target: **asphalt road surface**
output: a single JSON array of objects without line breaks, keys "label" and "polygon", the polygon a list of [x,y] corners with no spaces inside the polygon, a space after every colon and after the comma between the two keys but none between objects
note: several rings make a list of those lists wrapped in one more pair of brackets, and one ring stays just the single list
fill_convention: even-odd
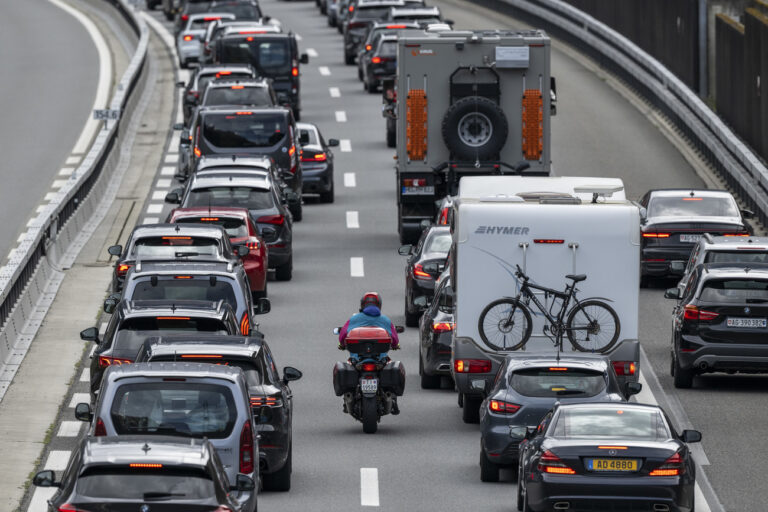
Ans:
[{"label": "asphalt road surface", "polygon": [[[262,493],[259,499],[261,510],[353,510],[363,506],[378,506],[381,510],[507,511],[515,508],[515,488],[506,472],[498,485],[479,482],[479,436],[477,426],[463,424],[453,390],[421,390],[418,383],[417,332],[410,328],[401,337],[402,351],[391,354],[405,363],[409,376],[405,396],[400,399],[401,415],[384,417],[375,436],[362,433],[361,425],[343,413],[341,400],[332,394],[331,365],[343,356],[331,331],[355,312],[362,292],[375,289],[383,295],[384,312],[403,325],[403,259],[397,253],[395,178],[391,149],[387,149],[379,95],[367,94],[356,77],[356,67],[343,65],[342,39],[309,2],[262,1],[262,9],[301,36],[300,49],[310,54],[310,63],[302,67],[303,121],[317,123],[325,137],[342,139],[342,148],[336,148],[336,203],[326,206],[307,199],[303,221],[295,225],[293,281],[269,283],[272,312],[258,319],[280,367],[291,364],[304,372],[304,378],[293,384],[295,409],[294,421],[293,486],[289,493]],[[558,115],[553,121],[553,159],[557,175],[619,176],[626,184],[628,196],[637,198],[650,188],[703,186],[701,181],[671,143],[636,109],[602,79],[557,46],[553,49],[552,71],[558,80]],[[641,290],[641,342],[667,395],[704,435],[703,447],[710,461],[705,470],[727,511],[764,511],[767,492],[762,484],[768,467],[764,430],[766,411],[765,378],[721,376],[698,379],[694,390],[674,391],[668,371],[671,304],[663,299],[663,289],[670,283],[658,282],[653,289]],[[456,20],[456,28],[518,28],[514,20],[457,0],[438,2],[446,17]],[[146,202],[144,220],[163,219],[170,208],[161,203],[164,192],[176,185],[168,183],[176,149],[173,143],[153,187],[156,194]],[[52,449],[72,450],[74,438],[53,437]],[[87,392],[83,379],[76,379],[72,392]],[[65,406],[63,420],[72,421],[72,409]],[[358,223],[348,223],[348,212],[357,212]],[[151,15],[169,27],[158,11]]]}]

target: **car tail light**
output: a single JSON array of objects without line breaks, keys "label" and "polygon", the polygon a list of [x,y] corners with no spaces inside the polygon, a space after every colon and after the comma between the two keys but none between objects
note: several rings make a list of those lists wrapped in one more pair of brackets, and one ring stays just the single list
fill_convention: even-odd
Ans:
[{"label": "car tail light", "polygon": [[282,407],[283,403],[279,397],[267,396],[251,396],[250,399],[251,407],[256,408],[264,406],[275,407]]},{"label": "car tail light", "polygon": [[[353,6],[355,5],[350,5],[348,8],[348,12],[354,12],[355,7]],[[351,27],[351,24],[350,25]]]},{"label": "car tail light", "polygon": [[362,364],[362,370],[366,372],[372,372],[377,370],[377,365],[374,363],[366,363]]},{"label": "car tail light", "polygon": [[183,38],[184,41],[191,41],[193,40],[193,36],[189,35],[185,35]]},{"label": "car tail light", "polygon": [[99,356],[98,363],[100,368],[106,368],[110,366],[128,364],[134,363],[131,359],[121,358],[117,358],[106,356]]},{"label": "car tail light", "polygon": [[664,463],[656,469],[650,472],[648,476],[677,476],[683,474],[685,469],[684,460],[678,451],[676,453],[664,461]]},{"label": "car tail light", "polygon": [[543,472],[552,474],[571,475],[577,474],[574,470],[569,467],[558,457],[549,450],[546,450],[541,456],[539,460],[538,469]]},{"label": "car tail light", "polygon": [[324,153],[318,153],[313,156],[311,155],[306,156],[302,156],[301,161],[304,162],[323,162],[327,160],[327,155]]},{"label": "car tail light", "polygon": [[386,26],[386,29],[404,29],[408,27],[404,24],[392,24]]},{"label": "car tail light", "polygon": [[415,178],[408,178],[403,180],[403,186],[408,187],[423,187],[427,186],[427,180],[424,178],[417,179]]},{"label": "car tail light", "polygon": [[370,44],[365,46],[365,51],[371,51],[372,47],[372,44],[371,46]]},{"label": "car tail light", "polygon": [[293,77],[298,77],[299,75],[299,71],[298,67],[292,67],[291,73]]},{"label": "car tail light", "polygon": [[433,332],[451,332],[454,328],[454,322],[434,322],[431,327]]},{"label": "car tail light", "polygon": [[250,421],[246,421],[241,432],[240,443],[239,473],[247,474],[252,473],[254,469],[254,450],[253,435]]},{"label": "car tail light", "polygon": [[636,363],[629,361],[613,361],[613,367],[615,372],[617,376],[634,376],[636,373]]},{"label": "car tail light", "polygon": [[260,244],[258,239],[254,237],[252,237],[248,239],[248,240],[245,244],[248,249],[251,250],[257,250],[260,248]]},{"label": "car tail light", "polygon": [[413,269],[413,278],[421,280],[432,280],[432,276],[423,270],[423,264],[416,264]]},{"label": "car tail light", "polygon": [[139,469],[158,469],[163,467],[163,465],[158,463],[130,463],[128,468]]},{"label": "car tail light", "polygon": [[89,512],[84,509],[77,508],[77,507],[71,504],[66,503],[62,505],[58,508],[58,512]]},{"label": "car tail light", "polygon": [[119,264],[117,268],[117,274],[120,276],[124,276],[131,267],[132,269],[132,265],[128,264]]},{"label": "car tail light", "polygon": [[373,64],[380,64],[382,61],[381,57],[375,56],[376,57],[372,57],[371,62]]},{"label": "car tail light", "polygon": [[747,233],[724,233],[723,236],[730,237],[746,237],[751,236]]},{"label": "car tail light", "polygon": [[641,234],[645,238],[668,238],[672,235],[669,233],[649,232]]},{"label": "car tail light", "polygon": [[507,414],[514,414],[520,409],[520,405],[504,401],[498,400],[491,400],[489,403],[489,410],[493,412]]},{"label": "car tail light", "polygon": [[232,74],[232,71],[221,71],[216,73],[216,78],[220,78],[222,76],[228,76]]},{"label": "car tail light", "polygon": [[219,16],[208,16],[203,18],[203,20],[207,22],[212,21],[220,20],[222,18]]},{"label": "car tail light", "polygon": [[448,223],[448,212],[449,208],[448,207],[444,207],[440,212],[440,216],[438,222],[439,225],[447,225]]},{"label": "car tail light", "polygon": [[492,368],[491,360],[470,359],[454,360],[454,368],[457,373],[490,373]]},{"label": "car tail light", "polygon": [[107,436],[105,425],[102,419],[99,417],[97,420],[96,425],[94,431],[94,436],[99,437],[103,436]]},{"label": "car tail light", "polygon": [[691,305],[686,305],[684,309],[684,320],[703,321],[709,321],[713,320],[719,316],[719,313],[699,309],[697,306]]},{"label": "car tail light", "polygon": [[364,28],[368,25],[364,22],[352,22],[348,23],[348,29]]},{"label": "car tail light", "polygon": [[258,223],[265,223],[270,224],[281,225],[284,223],[285,219],[283,215],[270,215],[266,216],[259,217],[256,221]]},{"label": "car tail light", "polygon": [[189,18],[188,14],[184,14],[181,16],[181,20],[183,21],[187,21]]},{"label": "car tail light", "polygon": [[240,324],[240,330],[242,335],[244,336],[248,336],[250,332],[250,320],[248,315],[248,311],[244,311]]}]

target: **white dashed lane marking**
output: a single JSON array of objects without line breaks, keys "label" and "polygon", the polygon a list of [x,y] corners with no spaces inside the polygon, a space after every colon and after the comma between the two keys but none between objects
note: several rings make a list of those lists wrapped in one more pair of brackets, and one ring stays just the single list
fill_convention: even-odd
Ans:
[{"label": "white dashed lane marking", "polygon": [[54,487],[45,488],[39,487],[35,489],[35,490],[29,505],[27,512],[44,512],[49,510],[47,503],[59,489]]},{"label": "white dashed lane marking", "polygon": [[335,113],[335,117],[337,122],[346,122],[347,120],[346,112],[344,111],[336,111]]},{"label": "white dashed lane marking", "polygon": [[361,502],[361,506],[371,506],[376,507],[380,506],[379,493],[378,472],[377,468],[360,468],[360,480]]},{"label": "white dashed lane marking", "polygon": [[177,163],[178,161],[179,156],[178,154],[168,153],[165,157],[165,163]]},{"label": "white dashed lane marking", "polygon": [[325,66],[320,66],[318,69],[321,75],[325,76],[329,76],[331,73],[329,68]]},{"label": "white dashed lane marking", "polygon": [[74,165],[79,163],[82,157],[78,156],[71,156],[66,159],[65,165]]},{"label": "white dashed lane marking", "polygon": [[364,277],[364,261],[362,257],[350,257],[350,271],[351,277]]},{"label": "white dashed lane marking", "polygon": [[46,194],[44,198],[45,201],[51,201],[56,197],[58,193],[56,192],[50,192]]},{"label": "white dashed lane marking", "polygon": [[159,190],[153,191],[151,200],[164,200],[164,199],[166,195],[170,191],[166,190]]},{"label": "white dashed lane marking", "polygon": [[340,142],[339,146],[341,151],[344,152],[350,152],[352,151],[351,142],[349,139],[341,139]]},{"label": "white dashed lane marking", "polygon": [[69,407],[74,409],[78,403],[90,403],[90,393],[74,393],[70,402]]},{"label": "white dashed lane marking", "polygon": [[52,187],[57,189],[62,187],[66,185],[68,181],[69,180],[54,180]]},{"label": "white dashed lane marking", "polygon": [[315,58],[319,56],[318,55],[317,51],[313,48],[308,48],[306,51],[307,55],[311,58]]},{"label": "white dashed lane marking", "polygon": [[145,217],[143,220],[142,224],[155,224],[159,223],[159,218],[157,217]]},{"label": "white dashed lane marking", "polygon": [[64,167],[59,171],[59,175],[62,176],[71,176],[73,173],[75,169],[74,167]]},{"label": "white dashed lane marking", "polygon": [[356,187],[356,177],[355,173],[349,172],[348,173],[344,173],[344,186],[352,188],[352,187]]},{"label": "white dashed lane marking", "polygon": [[352,229],[359,229],[359,216],[357,211],[346,211],[346,222],[347,228]]},{"label": "white dashed lane marking", "polygon": [[156,186],[158,188],[166,188],[171,186],[171,179],[158,179]]},{"label": "white dashed lane marking", "polygon": [[90,372],[89,368],[84,368],[79,380],[81,381],[79,382],[88,382],[90,379]]},{"label": "white dashed lane marking", "polygon": [[341,95],[339,88],[335,87],[330,87],[329,90],[330,96],[335,98],[339,98]]},{"label": "white dashed lane marking", "polygon": [[59,429],[57,435],[59,437],[78,437],[84,423],[80,421],[62,421]]},{"label": "white dashed lane marking", "polygon": [[160,175],[163,176],[173,176],[175,173],[175,167],[165,166],[161,168]]},{"label": "white dashed lane marking", "polygon": [[149,204],[146,211],[149,214],[158,214],[162,212],[163,206],[162,204]]},{"label": "white dashed lane marking", "polygon": [[71,455],[71,451],[67,450],[51,450],[48,457],[44,469],[49,470],[58,471],[62,471],[67,468],[67,464]]}]

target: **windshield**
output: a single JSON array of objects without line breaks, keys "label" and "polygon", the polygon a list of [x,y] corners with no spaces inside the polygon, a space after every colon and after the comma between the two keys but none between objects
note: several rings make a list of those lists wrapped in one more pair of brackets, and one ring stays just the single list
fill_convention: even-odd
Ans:
[{"label": "windshield", "polygon": [[268,76],[291,75],[291,54],[288,40],[284,38],[276,39],[261,37],[257,36],[229,38],[221,40],[220,61],[230,63],[245,63],[250,64]]},{"label": "windshield", "polygon": [[243,208],[251,210],[260,210],[269,209],[274,207],[274,201],[271,191],[267,189],[244,187],[212,187],[206,188],[195,189],[190,192],[185,207],[206,206],[213,206],[234,207]]},{"label": "windshield", "polygon": [[449,252],[452,241],[452,237],[450,233],[439,233],[441,234],[433,235],[428,241],[424,252],[427,253],[434,253],[432,252],[447,254]]},{"label": "windshield", "polygon": [[220,114],[206,115],[203,122],[202,133],[203,137],[208,144],[220,148],[264,148],[273,146],[281,142],[286,136],[288,129],[285,114],[281,113],[256,114],[249,112],[234,114]]},{"label": "windshield", "polygon": [[221,250],[218,239],[183,236],[163,236],[161,237],[149,237],[137,239],[132,248],[129,257],[136,260],[159,259],[173,259],[187,257],[195,257],[204,256],[219,257]]},{"label": "windshield", "polygon": [[768,263],[768,251],[756,251],[752,250],[736,251],[719,251],[711,251],[707,252],[704,262],[707,263]]},{"label": "windshield", "polygon": [[734,201],[728,197],[656,197],[651,199],[648,209],[648,217],[671,216],[706,216],[739,217],[740,213]]},{"label": "windshield", "polygon": [[143,317],[126,319],[120,326],[120,330],[143,331],[175,331],[198,332],[214,332],[222,334],[229,334],[223,321],[213,318],[196,318],[176,316],[158,316],[156,317]]},{"label": "windshield", "polygon": [[169,467],[165,465],[161,468],[124,468],[111,466],[89,468],[77,479],[76,490],[77,495],[91,498],[147,501],[174,498],[189,500],[199,500],[215,498],[215,490],[213,481],[203,469]]},{"label": "windshield", "polygon": [[137,383],[120,385],[115,393],[110,410],[113,425],[118,435],[153,434],[182,435],[192,437],[207,437],[213,439],[221,439],[229,436],[237,418],[237,410],[232,393],[228,387],[221,385],[187,381],[183,382],[171,382],[165,380],[158,382]]},{"label": "windshield", "polygon": [[647,440],[652,441],[669,439],[672,437],[661,413],[656,409],[624,408],[619,407],[613,408],[588,408],[584,407],[564,409],[560,411],[552,436],[563,439],[583,439],[588,440],[605,439]]},{"label": "windshield", "polygon": [[212,81],[219,79],[225,79],[252,78],[252,75],[250,73],[228,72],[222,72],[214,74],[199,76],[198,80],[197,91],[205,91],[208,84]]},{"label": "windshield", "polygon": [[510,378],[510,386],[521,395],[535,397],[589,397],[594,396],[604,391],[606,387],[606,380],[603,373],[581,369],[570,369],[562,367],[554,368],[540,368],[530,369],[514,372]]},{"label": "windshield", "polygon": [[124,299],[130,300],[200,300],[216,302],[222,299],[235,310],[239,310],[231,279],[219,276],[215,278],[207,276],[172,276],[156,279],[154,286],[150,278],[143,278],[134,285],[132,291],[128,287]]},{"label": "windshield", "polygon": [[729,303],[757,303],[768,302],[768,280],[746,279],[731,279],[727,280],[713,279],[705,282],[700,294],[700,300],[708,302]]},{"label": "windshield", "polygon": [[185,218],[178,218],[175,222],[180,224],[187,223],[199,223],[220,225],[224,228],[230,238],[241,238],[249,236],[248,228],[244,219],[240,218],[206,217],[200,217],[196,218],[190,217]]},{"label": "windshield", "polygon": [[233,2],[228,4],[215,4],[210,7],[211,11],[234,14],[236,19],[241,20],[251,20],[258,19],[262,16],[259,10],[255,5],[244,3],[237,3]]},{"label": "windshield", "polygon": [[248,87],[240,85],[234,85],[227,87],[218,87],[212,88],[206,93],[203,104],[205,106],[232,105],[265,106],[269,106],[273,105],[272,98],[267,87]]}]

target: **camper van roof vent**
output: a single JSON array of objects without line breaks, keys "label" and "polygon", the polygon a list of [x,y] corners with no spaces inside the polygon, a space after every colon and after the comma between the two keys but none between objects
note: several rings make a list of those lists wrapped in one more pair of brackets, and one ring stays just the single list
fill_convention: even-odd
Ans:
[{"label": "camper van roof vent", "polygon": [[586,185],[574,188],[574,193],[592,194],[592,203],[597,203],[597,199],[601,197],[605,198],[623,190],[624,186],[614,185]]},{"label": "camper van roof vent", "polygon": [[527,201],[538,202],[542,200],[551,199],[572,199],[573,195],[563,192],[539,191],[528,191],[526,192],[521,192],[516,195]]}]

